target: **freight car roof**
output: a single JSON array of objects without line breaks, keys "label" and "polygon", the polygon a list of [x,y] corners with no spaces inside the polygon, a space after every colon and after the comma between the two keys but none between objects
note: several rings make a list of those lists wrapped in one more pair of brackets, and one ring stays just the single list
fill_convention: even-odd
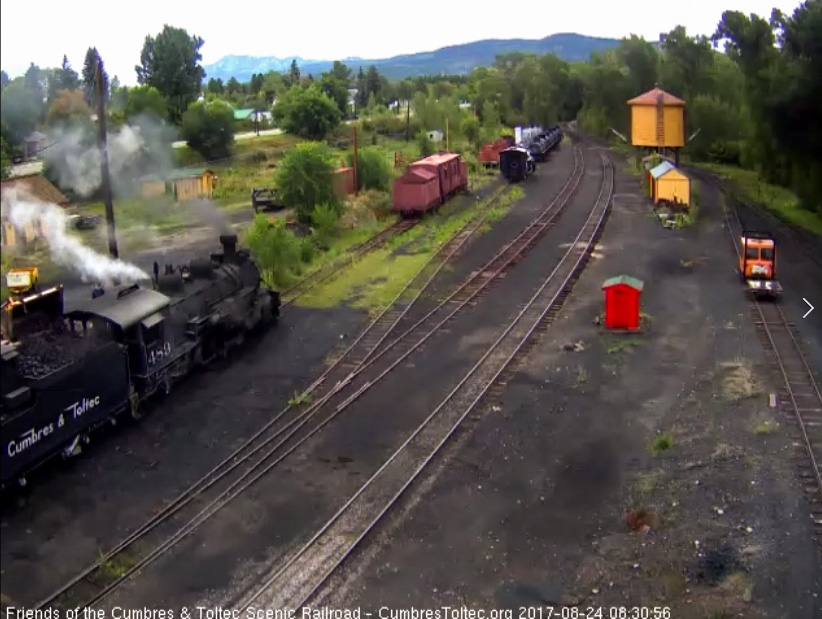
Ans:
[{"label": "freight car roof", "polygon": [[158,311],[170,305],[171,301],[169,297],[153,290],[142,288],[133,289],[129,291],[127,286],[118,290],[109,290],[102,296],[88,300],[85,304],[75,309],[71,314],[76,312],[97,315],[114,323],[125,329],[130,327]]},{"label": "freight car roof", "polygon": [[424,165],[439,165],[453,160],[460,157],[460,155],[455,153],[444,153],[442,154],[435,154],[410,164],[412,166],[423,164]]}]

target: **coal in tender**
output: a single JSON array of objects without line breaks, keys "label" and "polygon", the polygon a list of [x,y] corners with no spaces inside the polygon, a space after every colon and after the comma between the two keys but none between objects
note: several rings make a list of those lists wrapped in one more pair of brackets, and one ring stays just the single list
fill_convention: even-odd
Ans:
[{"label": "coal in tender", "polygon": [[79,337],[70,333],[62,321],[50,324],[49,328],[23,338],[17,350],[18,354],[14,361],[17,371],[25,377],[33,379],[39,379],[49,375],[73,363],[81,358],[100,342],[91,335]]}]

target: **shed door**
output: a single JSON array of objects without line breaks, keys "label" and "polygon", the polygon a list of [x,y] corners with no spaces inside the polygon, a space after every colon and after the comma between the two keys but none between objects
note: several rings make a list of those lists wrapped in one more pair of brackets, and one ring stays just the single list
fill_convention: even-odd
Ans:
[{"label": "shed door", "polygon": [[613,300],[612,310],[613,314],[612,319],[616,326],[622,327],[631,324],[630,308],[631,304],[631,291],[623,286],[617,286],[612,290]]}]

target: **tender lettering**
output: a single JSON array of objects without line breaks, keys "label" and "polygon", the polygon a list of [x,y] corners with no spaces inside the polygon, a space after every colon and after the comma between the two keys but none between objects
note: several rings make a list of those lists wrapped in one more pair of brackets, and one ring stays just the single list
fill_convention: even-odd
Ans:
[{"label": "tender lettering", "polygon": [[65,409],[65,412],[69,412],[75,419],[79,417],[100,404],[100,395],[93,398],[84,398],[79,401],[74,403]]},{"label": "tender lettering", "polygon": [[148,364],[152,366],[164,359],[170,356],[172,349],[171,342],[164,342],[162,345],[151,351],[148,355]]},{"label": "tender lettering", "polygon": [[21,435],[15,440],[11,440],[7,446],[7,452],[10,457],[19,455],[34,445],[44,438],[52,434],[55,429],[54,423],[51,423],[38,429],[30,429]]},{"label": "tender lettering", "polygon": [[55,421],[49,423],[39,428],[31,428],[14,439],[7,444],[6,450],[9,457],[14,457],[21,454],[39,442],[53,433],[58,429],[62,429],[66,423],[65,415],[68,414],[71,419],[77,419],[87,412],[100,405],[100,395],[90,398],[83,398],[67,407],[60,414]]}]

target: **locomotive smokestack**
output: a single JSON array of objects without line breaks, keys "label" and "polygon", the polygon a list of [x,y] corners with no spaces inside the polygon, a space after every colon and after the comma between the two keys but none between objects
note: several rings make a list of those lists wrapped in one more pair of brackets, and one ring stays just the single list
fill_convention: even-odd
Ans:
[{"label": "locomotive smokestack", "polygon": [[236,248],[238,240],[238,235],[221,235],[219,238],[223,248],[224,256],[227,261],[232,261],[236,255]]}]

